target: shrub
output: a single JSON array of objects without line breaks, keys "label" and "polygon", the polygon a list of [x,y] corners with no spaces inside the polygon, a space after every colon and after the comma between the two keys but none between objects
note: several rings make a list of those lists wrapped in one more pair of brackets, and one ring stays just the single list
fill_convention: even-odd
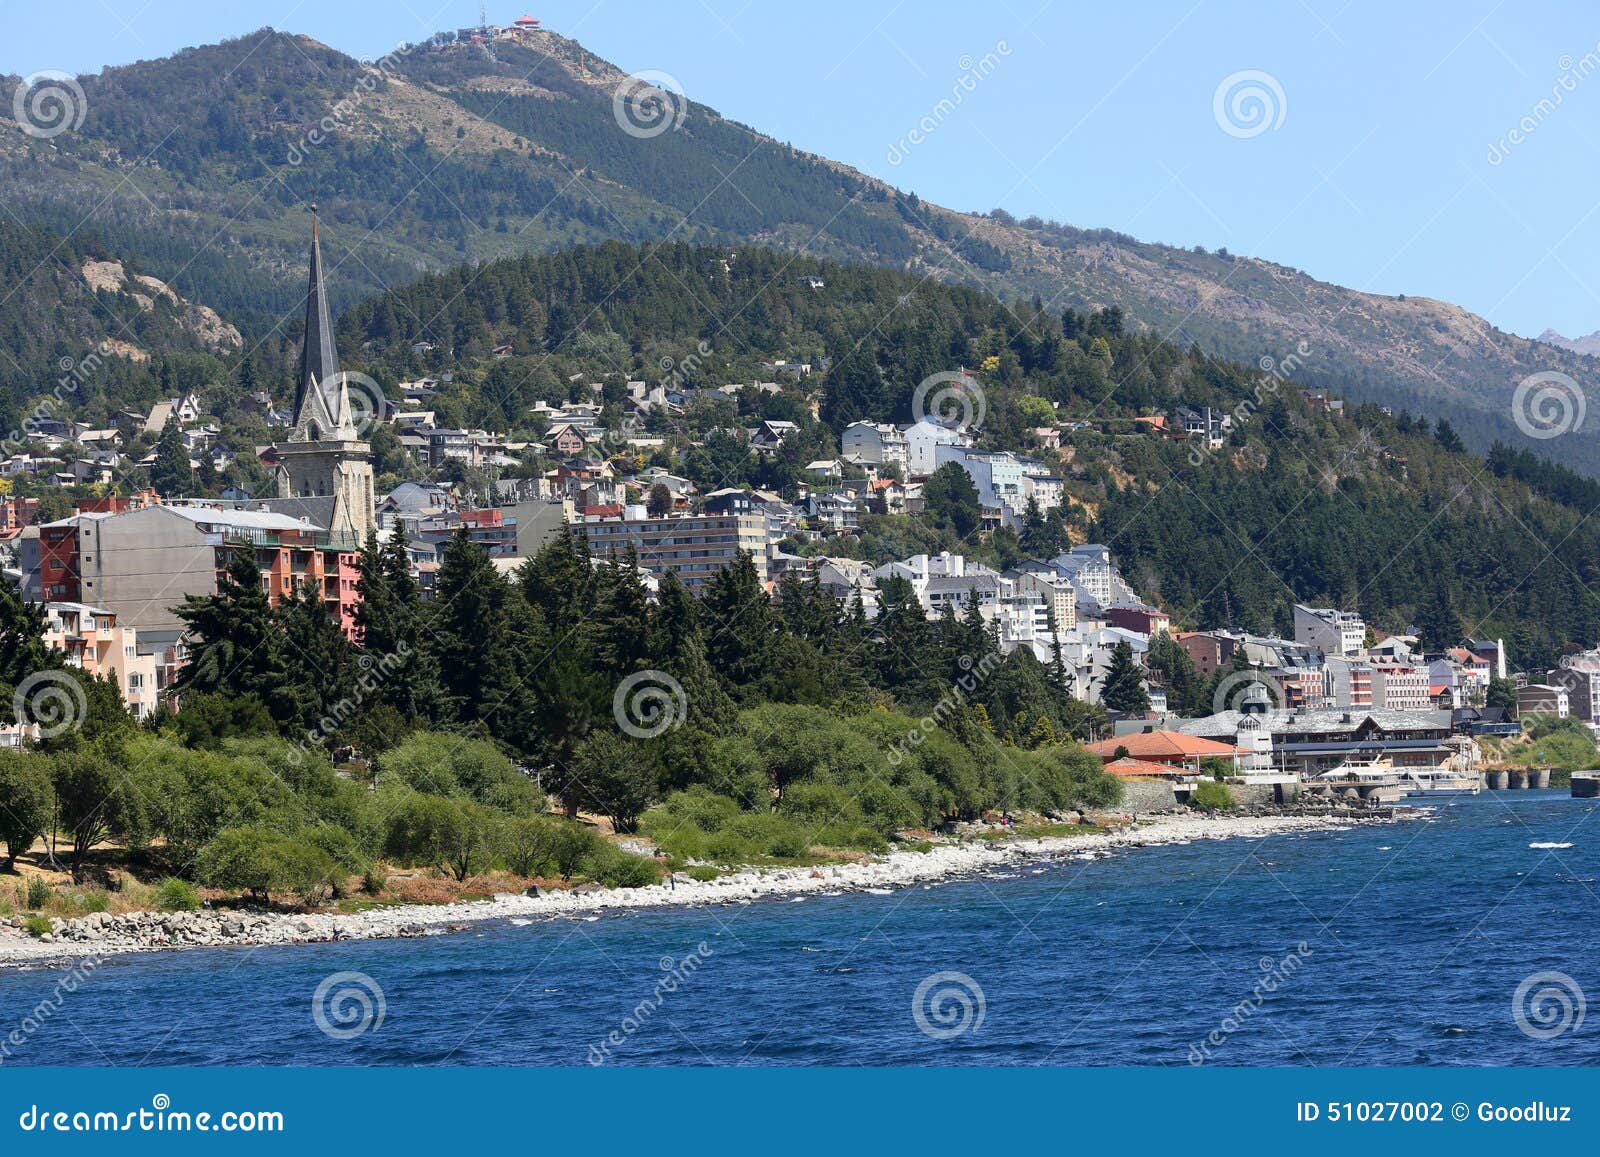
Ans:
[{"label": "shrub", "polygon": [[1233,793],[1225,784],[1212,780],[1203,780],[1196,785],[1188,800],[1190,807],[1202,810],[1224,810],[1233,808],[1235,804]]},{"label": "shrub", "polygon": [[27,884],[25,906],[30,909],[41,909],[48,905],[52,897],[52,889],[41,877],[33,877]]},{"label": "shrub", "polygon": [[653,860],[626,852],[611,845],[602,843],[601,849],[594,854],[586,865],[588,875],[599,881],[613,887],[638,888],[661,882],[660,870]]},{"label": "shrub", "polygon": [[53,931],[53,926],[49,918],[42,915],[35,914],[27,917],[25,923],[25,931],[31,936],[37,938]]},{"label": "shrub", "polygon": [[508,866],[515,874],[525,877],[541,876],[555,869],[557,847],[563,838],[562,828],[565,821],[542,817],[512,818],[505,826],[502,850]]},{"label": "shrub", "polygon": [[195,911],[201,906],[200,896],[196,888],[189,882],[176,877],[166,877],[157,885],[155,897],[157,907],[163,911]]},{"label": "shrub", "polygon": [[338,864],[323,850],[308,842],[289,837],[268,829],[252,827],[224,829],[201,851],[197,873],[202,882],[221,888],[246,891],[263,900],[270,899],[271,893],[291,893],[307,904],[319,901],[340,870]]}]

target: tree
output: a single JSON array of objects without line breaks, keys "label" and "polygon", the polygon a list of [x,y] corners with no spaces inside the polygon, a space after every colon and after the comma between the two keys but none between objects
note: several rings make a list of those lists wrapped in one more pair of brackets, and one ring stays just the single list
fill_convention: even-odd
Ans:
[{"label": "tree", "polygon": [[639,817],[656,799],[659,788],[659,772],[654,753],[647,744],[630,740],[610,730],[593,732],[578,748],[575,754],[573,771],[582,789],[598,811],[610,818],[617,833],[630,833],[637,830]]},{"label": "tree", "polygon": [[523,877],[539,876],[554,868],[563,825],[561,821],[540,817],[518,817],[505,824],[503,849],[507,864],[512,872]]},{"label": "tree", "polygon": [[252,551],[236,550],[220,578],[217,595],[188,595],[175,613],[186,625],[191,644],[191,660],[175,680],[176,691],[257,697],[281,726],[290,724],[298,716],[299,704],[284,658],[284,639]]},{"label": "tree", "polygon": [[182,435],[182,431],[175,418],[169,418],[158,439],[155,449],[155,458],[149,473],[151,487],[164,498],[178,497],[189,493],[193,486],[193,475],[188,450]]},{"label": "tree", "polygon": [[964,539],[980,526],[982,513],[981,501],[976,487],[965,470],[957,462],[947,462],[935,470],[924,483],[923,491],[925,514],[934,525],[951,528],[957,536]]},{"label": "tree", "polygon": [[768,682],[778,625],[749,553],[741,551],[733,561],[714,575],[702,603],[703,618],[707,635],[707,656],[713,670],[722,678],[725,688],[739,702],[759,700]]},{"label": "tree", "polygon": [[357,709],[352,649],[345,635],[323,604],[321,590],[309,579],[300,590],[294,592],[279,606],[276,617],[281,625],[286,684],[296,703],[295,724],[301,735],[317,737],[330,747]]},{"label": "tree", "polygon": [[235,738],[276,736],[279,732],[276,723],[261,701],[253,696],[231,696],[216,694],[194,693],[184,697],[182,711],[171,716],[163,726],[174,731],[186,747],[215,750],[221,748],[224,741]]},{"label": "tree", "polygon": [[387,846],[391,854],[406,862],[432,865],[450,873],[459,882],[486,868],[497,850],[499,819],[488,809],[471,801],[416,793],[407,797],[391,818]]},{"label": "tree", "polygon": [[17,857],[28,850],[36,839],[45,833],[50,823],[53,800],[53,789],[48,761],[39,756],[10,749],[0,749],[0,835],[7,847],[5,870],[13,870]]},{"label": "tree", "polygon": [[1485,693],[1485,708],[1502,708],[1511,715],[1516,715],[1518,708],[1517,687],[1511,679],[1491,678]]},{"label": "tree", "polygon": [[17,687],[36,672],[60,668],[60,655],[44,643],[46,620],[43,607],[23,600],[15,583],[8,579],[0,579],[0,721],[16,723],[14,707]]},{"label": "tree", "polygon": [[666,516],[672,511],[674,503],[672,493],[664,483],[657,482],[651,488],[648,495],[646,506],[648,515],[653,518],[661,518]]},{"label": "tree", "polygon": [[1143,674],[1134,659],[1131,645],[1125,640],[1113,646],[1111,660],[1103,680],[1101,695],[1101,701],[1106,710],[1126,714],[1138,714],[1149,710],[1150,702],[1143,683]]},{"label": "tree", "polygon": [[57,824],[67,832],[72,842],[70,858],[74,879],[80,878],[84,859],[93,846],[113,836],[142,834],[145,818],[144,802],[105,752],[97,748],[84,747],[57,753],[51,760]]},{"label": "tree", "polygon": [[1419,644],[1425,653],[1439,653],[1461,644],[1464,634],[1464,627],[1456,610],[1451,593],[1443,581],[1435,584],[1433,594],[1420,608],[1418,626]]},{"label": "tree", "polygon": [[440,686],[438,665],[427,632],[424,606],[409,564],[403,537],[397,534],[381,547],[374,533],[365,544],[356,564],[359,572],[357,587],[361,599],[355,614],[357,636],[368,671],[377,671],[375,697],[408,719],[436,723],[443,722],[447,716]]},{"label": "tree", "polygon": [[273,892],[293,894],[307,905],[318,903],[342,872],[336,860],[303,833],[292,837],[264,827],[245,826],[224,829],[200,851],[195,872],[201,882],[223,889],[248,891],[255,898],[266,903]]},{"label": "tree", "polygon": [[524,661],[544,655],[544,648],[528,646],[527,608],[519,592],[501,577],[484,549],[471,541],[464,527],[447,545],[436,583],[433,629],[441,679],[454,711],[462,719],[481,719],[496,738],[525,744],[528,707],[528,686],[524,674]]}]

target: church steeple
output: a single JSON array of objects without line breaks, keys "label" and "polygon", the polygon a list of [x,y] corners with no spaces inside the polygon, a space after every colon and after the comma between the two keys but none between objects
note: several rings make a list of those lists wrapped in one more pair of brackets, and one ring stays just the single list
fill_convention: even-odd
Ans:
[{"label": "church steeple", "polygon": [[325,432],[340,427],[348,413],[346,394],[340,374],[330,309],[324,284],[318,220],[314,203],[310,206],[312,214],[312,237],[302,365],[294,409],[294,425],[299,430],[314,422]]},{"label": "church steeple", "polygon": [[339,369],[331,315],[324,284],[318,225],[314,206],[304,345],[300,377],[296,391],[294,424],[286,440],[274,446],[278,457],[276,477],[279,500],[295,500],[299,513],[308,514],[337,542],[360,545],[373,527],[374,501],[370,445],[364,441],[354,419],[346,377]]}]

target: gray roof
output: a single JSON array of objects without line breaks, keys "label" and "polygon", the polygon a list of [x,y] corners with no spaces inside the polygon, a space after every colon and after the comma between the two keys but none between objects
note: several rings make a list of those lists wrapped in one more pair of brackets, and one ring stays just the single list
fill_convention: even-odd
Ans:
[{"label": "gray roof", "polygon": [[959,594],[965,594],[972,590],[993,590],[998,588],[999,578],[992,574],[970,574],[963,576],[936,576],[928,578],[925,589],[927,593],[944,592],[953,592]]},{"label": "gray roof", "polygon": [[[1289,712],[1277,711],[1270,717],[1273,734],[1314,734],[1356,730],[1370,719],[1376,727],[1388,733],[1421,730],[1450,730],[1451,712],[1438,710],[1408,711],[1373,708],[1334,708]],[[1229,710],[1203,718],[1179,722],[1176,729],[1185,734],[1207,738],[1236,735],[1244,713]]]}]

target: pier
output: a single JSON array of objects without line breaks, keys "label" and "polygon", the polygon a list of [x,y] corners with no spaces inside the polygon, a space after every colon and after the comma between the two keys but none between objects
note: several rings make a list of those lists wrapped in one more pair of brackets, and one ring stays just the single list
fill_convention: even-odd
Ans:
[{"label": "pier", "polygon": [[1550,768],[1536,768],[1534,769],[1507,769],[1486,771],[1484,775],[1486,787],[1491,791],[1537,789],[1547,789],[1550,785]]}]

